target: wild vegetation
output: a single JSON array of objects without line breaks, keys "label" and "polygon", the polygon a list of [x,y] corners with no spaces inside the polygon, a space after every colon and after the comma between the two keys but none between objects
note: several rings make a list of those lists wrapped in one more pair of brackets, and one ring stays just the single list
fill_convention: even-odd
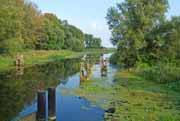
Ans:
[{"label": "wild vegetation", "polygon": [[180,41],[179,37],[180,27],[180,17],[178,16],[172,17],[171,19],[167,19],[165,15],[168,10],[169,5],[167,0],[160,0],[156,1],[152,0],[138,0],[140,1],[134,0],[125,0],[124,2],[120,3],[115,7],[111,7],[108,11],[107,15],[108,25],[112,32],[112,43],[117,46],[117,50],[115,54],[111,57],[111,62],[121,66],[122,67],[133,70],[144,75],[144,77],[158,81],[161,80],[161,82],[176,81],[180,80],[179,74],[180,72],[180,64],[179,66],[180,60]]}]

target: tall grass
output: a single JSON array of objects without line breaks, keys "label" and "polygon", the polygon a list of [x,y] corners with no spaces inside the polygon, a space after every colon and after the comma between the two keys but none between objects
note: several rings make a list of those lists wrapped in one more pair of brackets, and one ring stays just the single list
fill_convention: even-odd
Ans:
[{"label": "tall grass", "polygon": [[146,79],[151,81],[155,81],[161,83],[168,83],[173,82],[180,81],[180,65],[179,67],[178,63],[167,63],[161,62],[155,65],[150,67],[151,66],[146,66],[140,69],[137,70],[138,74]]}]

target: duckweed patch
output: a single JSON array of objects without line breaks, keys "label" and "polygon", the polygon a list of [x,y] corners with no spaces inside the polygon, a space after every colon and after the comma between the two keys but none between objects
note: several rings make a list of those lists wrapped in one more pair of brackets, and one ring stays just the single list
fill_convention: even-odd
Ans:
[{"label": "duckweed patch", "polygon": [[156,83],[152,81],[147,81],[142,78],[135,75],[131,73],[125,72],[118,72],[112,80],[114,80],[114,84],[109,86],[110,87],[104,86],[108,82],[104,82],[101,78],[92,81],[82,82],[80,88],[66,93],[67,94],[77,95],[86,99],[92,102],[92,105],[95,105],[100,107],[106,110],[113,108],[115,109],[114,113],[111,113],[105,112],[104,117],[105,121],[179,121],[180,117],[180,94],[170,88],[169,89],[169,85]]}]

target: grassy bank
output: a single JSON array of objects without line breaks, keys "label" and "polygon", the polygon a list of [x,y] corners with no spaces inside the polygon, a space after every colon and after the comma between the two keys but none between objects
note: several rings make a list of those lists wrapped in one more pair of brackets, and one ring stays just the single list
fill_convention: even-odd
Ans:
[{"label": "grassy bank", "polygon": [[[45,62],[53,61],[55,59],[62,59],[78,57],[84,54],[97,53],[106,53],[113,52],[113,50],[111,49],[88,49],[81,52],[76,52],[67,50],[51,51],[29,51],[21,53],[22,54],[24,55],[25,62],[25,66],[30,66],[36,64],[47,63]],[[15,54],[13,55],[0,55],[0,71],[8,70],[8,69],[16,67],[15,66],[15,62],[16,56]]]},{"label": "grassy bank", "polygon": [[[20,53],[24,55],[25,62],[25,66],[27,66],[35,64],[44,63],[50,61],[54,58],[65,58],[77,55],[81,54],[80,53],[64,50],[60,50],[62,51],[31,51]],[[16,55],[1,55],[0,58],[0,71],[6,70],[14,67],[15,65],[15,63]]]}]

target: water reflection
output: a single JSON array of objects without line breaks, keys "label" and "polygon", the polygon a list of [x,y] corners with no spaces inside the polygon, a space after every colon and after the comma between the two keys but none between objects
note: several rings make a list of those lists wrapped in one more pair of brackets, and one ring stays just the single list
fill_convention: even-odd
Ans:
[{"label": "water reflection", "polygon": [[[81,83],[80,78],[80,70],[82,70],[80,63],[83,63],[83,69],[85,72],[86,79],[88,80],[92,79],[97,76],[101,78],[100,63],[99,65],[100,55],[87,55],[82,58],[76,59],[69,59],[52,62],[45,64],[40,65],[36,65],[32,67],[24,68],[18,68],[4,72],[0,72],[0,121],[7,121],[12,120],[21,119],[21,121],[36,121],[37,103],[37,93],[39,90],[43,90],[46,92],[46,100],[50,100],[47,95],[47,91],[46,90],[50,87],[56,87],[56,99],[51,102],[56,102],[56,113],[57,121],[81,121],[79,120],[86,121],[99,121],[103,120],[104,110],[94,106],[88,101],[86,99],[75,96],[64,96],[61,94],[63,89],[71,90],[72,89],[79,88]],[[114,73],[113,68],[110,67],[108,74],[107,79],[112,77],[111,73]],[[55,112],[50,112],[52,116]],[[45,113],[48,115],[48,112]],[[47,109],[47,103],[46,106]]]},{"label": "water reflection", "polygon": [[[16,69],[0,73],[0,121],[7,121],[11,119],[15,116],[20,112],[21,112],[24,107],[28,107],[28,105],[33,105],[35,97],[36,97],[36,92],[40,89],[46,89],[49,87],[53,86],[57,86],[60,82],[60,80],[62,80],[69,76],[78,72],[79,72],[79,64],[80,60],[78,59],[68,59],[70,60],[65,60],[53,62],[47,64],[41,65],[37,65],[32,67],[26,68]],[[63,83],[67,83],[64,80]]]}]

